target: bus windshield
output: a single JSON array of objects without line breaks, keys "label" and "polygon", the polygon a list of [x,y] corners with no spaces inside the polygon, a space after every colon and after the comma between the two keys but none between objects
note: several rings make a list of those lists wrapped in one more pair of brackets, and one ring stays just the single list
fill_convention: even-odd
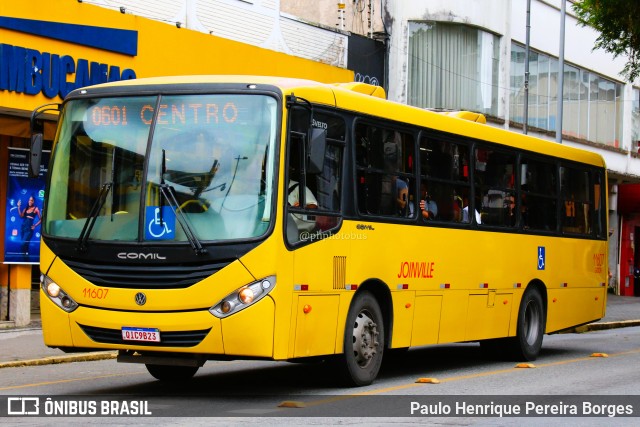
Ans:
[{"label": "bus windshield", "polygon": [[276,99],[264,95],[209,94],[205,95],[174,95],[78,99],[67,102],[62,112],[51,164],[51,175],[44,231],[46,236],[91,240],[118,241],[208,241],[255,238],[264,234],[270,225],[274,175],[274,155],[277,126]]}]

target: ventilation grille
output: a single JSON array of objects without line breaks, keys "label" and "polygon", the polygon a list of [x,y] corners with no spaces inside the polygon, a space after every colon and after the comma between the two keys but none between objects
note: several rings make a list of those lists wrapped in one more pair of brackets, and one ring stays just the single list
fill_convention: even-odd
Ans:
[{"label": "ventilation grille", "polygon": [[232,260],[227,260],[215,263],[210,263],[195,265],[191,264],[177,265],[116,265],[87,263],[65,260],[66,264],[75,272],[88,281],[98,286],[117,288],[142,289],[167,289],[186,288],[212,275],[229,264]]},{"label": "ventilation grille", "polygon": [[345,290],[346,266],[346,256],[334,256],[333,265],[333,289],[340,290]]},{"label": "ventilation grille", "polygon": [[190,331],[166,332],[160,332],[160,342],[124,341],[122,338],[122,332],[118,329],[111,329],[88,326],[79,324],[80,328],[84,331],[87,336],[96,342],[107,344],[124,344],[140,346],[185,347],[192,347],[201,343],[211,329]]}]

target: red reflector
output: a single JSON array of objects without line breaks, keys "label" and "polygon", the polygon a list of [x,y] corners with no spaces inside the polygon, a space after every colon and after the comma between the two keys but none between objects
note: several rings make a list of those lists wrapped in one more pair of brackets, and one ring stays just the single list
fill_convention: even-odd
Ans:
[{"label": "red reflector", "polygon": [[300,290],[305,291],[309,290],[308,289],[308,284],[303,284],[301,285],[300,286]]}]

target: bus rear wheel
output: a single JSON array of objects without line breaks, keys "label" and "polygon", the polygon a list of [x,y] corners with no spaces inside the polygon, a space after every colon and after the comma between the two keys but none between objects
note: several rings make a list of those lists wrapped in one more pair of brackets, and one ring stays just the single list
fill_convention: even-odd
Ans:
[{"label": "bus rear wheel", "polygon": [[546,314],[543,299],[539,291],[534,288],[530,288],[525,291],[520,304],[517,324],[516,337],[492,339],[480,341],[480,344],[483,351],[489,358],[532,361],[536,359],[541,349],[545,328],[545,324]]},{"label": "bus rear wheel", "polygon": [[376,299],[368,292],[363,292],[355,296],[348,313],[344,336],[344,351],[342,365],[346,373],[345,378],[350,385],[362,386],[371,384],[376,377],[380,369],[385,344],[384,339],[384,327],[382,313]]},{"label": "bus rear wheel", "polygon": [[546,314],[543,299],[539,291],[535,288],[528,288],[525,292],[521,301],[519,311],[516,337],[512,340],[511,349],[515,356],[531,362],[536,359],[541,349],[545,329],[546,319]]},{"label": "bus rear wheel", "polygon": [[200,367],[186,366],[158,365],[152,364],[145,364],[148,371],[153,377],[161,381],[168,382],[179,382],[187,380],[193,377]]}]

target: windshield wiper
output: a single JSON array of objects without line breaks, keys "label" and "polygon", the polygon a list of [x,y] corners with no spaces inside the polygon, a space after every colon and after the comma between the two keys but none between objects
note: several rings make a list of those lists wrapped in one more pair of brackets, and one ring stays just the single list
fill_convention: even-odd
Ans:
[{"label": "windshield wiper", "polygon": [[109,182],[102,185],[99,192],[96,200],[92,206],[79,237],[78,242],[77,250],[83,252],[87,249],[86,245],[89,237],[100,211],[104,205],[107,196],[113,186],[113,182]]},{"label": "windshield wiper", "polygon": [[175,196],[175,189],[170,185],[166,184],[164,177],[166,170],[166,158],[165,151],[163,148],[162,153],[162,170],[160,182],[160,191],[161,195],[160,200],[160,224],[163,224],[162,212],[164,204],[164,199],[166,199],[168,203],[167,203],[174,213],[178,222],[183,230],[191,246],[197,255],[201,255],[207,253],[207,249],[203,247],[190,225],[186,216],[179,207],[179,205]]}]

